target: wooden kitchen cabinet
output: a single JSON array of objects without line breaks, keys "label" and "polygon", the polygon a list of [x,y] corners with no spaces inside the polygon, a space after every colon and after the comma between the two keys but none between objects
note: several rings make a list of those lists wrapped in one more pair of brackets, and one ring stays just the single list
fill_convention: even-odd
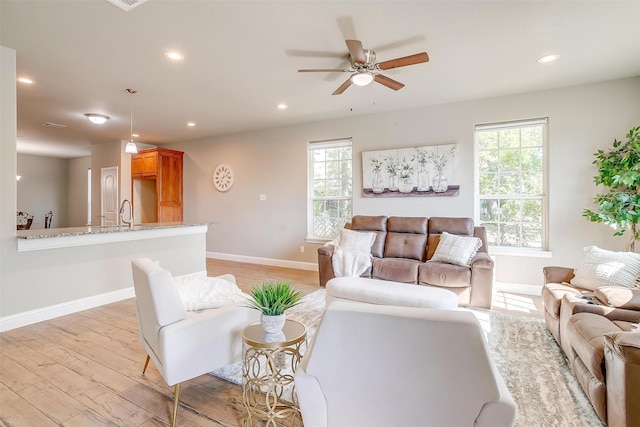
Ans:
[{"label": "wooden kitchen cabinet", "polygon": [[132,155],[132,178],[144,178],[157,177],[158,173],[158,149],[152,149],[152,151],[145,150],[138,153],[139,154]]},{"label": "wooden kitchen cabinet", "polygon": [[183,218],[183,152],[160,148],[141,150],[138,154],[132,155],[131,159],[132,179],[132,189],[135,223],[172,222],[181,222]]}]

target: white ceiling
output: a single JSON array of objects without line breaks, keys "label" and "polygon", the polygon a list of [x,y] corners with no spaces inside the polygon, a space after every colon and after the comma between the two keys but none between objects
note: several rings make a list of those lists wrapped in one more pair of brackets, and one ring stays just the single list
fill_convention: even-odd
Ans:
[{"label": "white ceiling", "polygon": [[[131,101],[134,109],[134,132],[140,134],[139,141],[154,144],[199,140],[224,134],[319,120],[505,95],[640,75],[640,1],[353,1],[181,1],[150,0],[127,13],[104,0],[62,1],[0,0],[0,44],[17,51],[17,74],[37,81],[32,86],[18,84],[18,152],[71,158],[90,154],[90,145],[129,139]],[[376,83],[364,87],[351,86],[342,96],[330,95],[346,78],[347,74],[297,73],[299,68],[339,68],[348,66],[345,38],[361,39],[365,48],[376,50],[378,62],[425,51],[430,55],[430,62],[383,72],[407,86],[396,92]],[[112,119],[102,126],[90,125],[83,113],[106,113]],[[181,63],[168,62],[163,53],[174,48],[186,56]],[[562,55],[556,63],[541,65],[536,59],[551,52]],[[44,127],[43,122],[66,124],[64,129]],[[275,107],[282,101],[290,106],[283,112]],[[133,97],[126,92],[126,87],[139,90]],[[196,127],[186,127],[187,121],[195,121]]]}]

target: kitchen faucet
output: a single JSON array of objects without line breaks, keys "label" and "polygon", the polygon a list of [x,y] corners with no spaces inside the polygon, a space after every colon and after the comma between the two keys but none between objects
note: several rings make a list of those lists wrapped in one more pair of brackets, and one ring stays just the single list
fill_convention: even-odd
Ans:
[{"label": "kitchen faucet", "polygon": [[[127,199],[124,199],[121,205],[119,212],[120,218],[120,222],[129,226],[129,228],[133,228],[134,224],[133,223],[133,210],[131,202]],[[129,204],[129,220],[125,221],[123,217],[124,212],[125,204]]]}]

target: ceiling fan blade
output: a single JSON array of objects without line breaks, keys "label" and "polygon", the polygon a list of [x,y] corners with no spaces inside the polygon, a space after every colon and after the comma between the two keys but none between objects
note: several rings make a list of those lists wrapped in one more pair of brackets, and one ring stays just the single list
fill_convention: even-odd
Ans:
[{"label": "ceiling fan blade", "polygon": [[349,78],[339,87],[331,94],[334,95],[339,95],[343,93],[347,88],[351,86],[351,79]]},{"label": "ceiling fan blade", "polygon": [[298,72],[350,72],[350,70],[346,69],[299,69]]},{"label": "ceiling fan blade", "polygon": [[361,64],[364,64],[366,61],[366,59],[363,47],[361,41],[357,40],[345,40],[348,47],[350,55],[354,62]]},{"label": "ceiling fan blade", "polygon": [[411,65],[427,62],[429,61],[429,57],[426,52],[422,52],[417,54],[385,61],[378,64],[378,69],[384,70],[396,68]]},{"label": "ceiling fan blade", "polygon": [[374,77],[375,81],[396,91],[404,87],[404,84],[380,74],[379,74]]}]

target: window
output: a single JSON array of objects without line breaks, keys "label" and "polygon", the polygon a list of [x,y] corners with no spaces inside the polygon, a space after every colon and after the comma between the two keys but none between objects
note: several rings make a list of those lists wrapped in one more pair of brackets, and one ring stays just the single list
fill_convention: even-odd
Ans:
[{"label": "window", "polygon": [[352,143],[350,138],[337,140],[312,142],[308,142],[308,173],[309,177],[308,190],[309,197],[308,216],[308,240],[328,240],[337,236],[346,223],[351,220],[352,212]]},{"label": "window", "polygon": [[547,207],[546,184],[546,118],[533,120],[495,124],[477,125],[475,129],[477,191],[476,214],[479,224],[486,228],[488,244],[497,247],[546,250],[546,217]]}]

